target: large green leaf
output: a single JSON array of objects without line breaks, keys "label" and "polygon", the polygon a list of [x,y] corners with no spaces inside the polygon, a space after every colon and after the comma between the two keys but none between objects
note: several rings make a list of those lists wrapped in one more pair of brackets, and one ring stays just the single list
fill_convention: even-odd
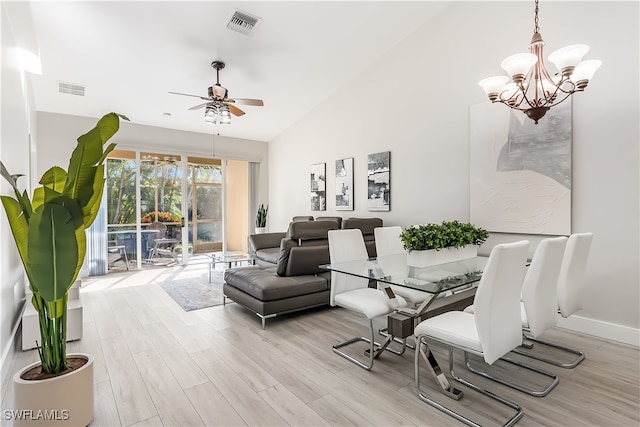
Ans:
[{"label": "large green leaf", "polygon": [[67,290],[72,286],[76,279],[82,267],[86,253],[86,235],[84,226],[76,229],[75,237],[76,237],[78,255],[75,270],[70,282],[68,283]]},{"label": "large green leaf", "polygon": [[63,297],[77,275],[75,271],[78,263],[78,244],[76,236],[76,228],[72,215],[67,208],[61,204],[55,203],[46,203],[34,211],[28,230],[28,240],[29,250],[27,256],[28,267],[31,271],[32,286],[39,292],[45,301],[52,302]]},{"label": "large green leaf", "polygon": [[100,164],[104,163],[104,162],[107,157],[109,153],[115,149],[116,145],[115,143],[110,143],[104,150],[102,158],[99,161]]},{"label": "large green leaf", "polygon": [[87,133],[78,138],[78,144],[72,154],[69,165],[67,182],[65,188],[65,193],[69,198],[77,199],[81,207],[85,207],[92,198],[95,170],[93,167],[99,162],[103,155],[103,144],[107,142],[119,129],[119,116],[113,112],[102,117],[94,128]]},{"label": "large green leaf", "polygon": [[57,166],[54,166],[44,173],[39,183],[48,188],[58,193],[62,193],[67,179],[67,174],[65,170]]},{"label": "large green leaf", "polygon": [[97,216],[104,188],[104,165],[100,164],[96,169],[96,172],[94,177],[93,192],[92,199],[83,207],[84,223],[85,228],[89,228]]},{"label": "large green leaf", "polygon": [[83,136],[92,135],[82,140],[79,138],[79,143],[74,151],[70,161],[68,178],[65,187],[64,194],[73,199],[76,199],[83,208],[91,198],[95,173],[95,165],[102,154],[102,149],[101,140],[96,138],[101,134],[95,129]]},{"label": "large green leaf", "polygon": [[28,230],[29,224],[23,212],[21,205],[13,198],[6,196],[0,196],[15,241],[17,246],[20,257],[26,270],[27,276],[31,279],[30,269],[26,268],[27,264],[28,248]]}]

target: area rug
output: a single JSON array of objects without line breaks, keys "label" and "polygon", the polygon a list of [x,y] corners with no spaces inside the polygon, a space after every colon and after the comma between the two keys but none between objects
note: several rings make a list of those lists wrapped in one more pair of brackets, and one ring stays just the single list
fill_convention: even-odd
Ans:
[{"label": "area rug", "polygon": [[202,275],[193,277],[170,279],[158,283],[164,290],[170,296],[186,311],[196,310],[223,304],[223,295],[222,291],[223,279],[223,272],[213,270],[211,278],[211,283],[208,282],[208,275]]}]

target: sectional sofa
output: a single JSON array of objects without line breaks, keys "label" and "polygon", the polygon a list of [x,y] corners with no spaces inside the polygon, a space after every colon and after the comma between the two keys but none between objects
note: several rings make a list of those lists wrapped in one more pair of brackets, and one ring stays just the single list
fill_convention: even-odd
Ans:
[{"label": "sectional sofa", "polygon": [[374,228],[383,226],[383,221],[379,218],[350,218],[340,221],[329,219],[309,221],[292,221],[287,232],[250,235],[249,240],[250,250],[257,258],[255,266],[241,267],[226,270],[224,278],[223,291],[225,303],[227,298],[253,311],[262,321],[262,327],[266,327],[266,319],[275,317],[281,314],[329,304],[331,273],[318,267],[330,263],[327,236],[328,231],[343,228],[361,228],[370,257],[375,255]]}]

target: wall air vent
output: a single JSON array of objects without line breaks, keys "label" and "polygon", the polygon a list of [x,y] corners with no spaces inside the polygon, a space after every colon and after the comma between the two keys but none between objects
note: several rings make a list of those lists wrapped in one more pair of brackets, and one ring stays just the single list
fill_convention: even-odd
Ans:
[{"label": "wall air vent", "polygon": [[256,17],[246,13],[234,10],[226,25],[229,29],[248,35],[254,30],[261,20],[261,18]]},{"label": "wall air vent", "polygon": [[58,81],[58,92],[62,93],[80,96],[85,96],[85,86],[77,84],[69,83],[62,82]]}]

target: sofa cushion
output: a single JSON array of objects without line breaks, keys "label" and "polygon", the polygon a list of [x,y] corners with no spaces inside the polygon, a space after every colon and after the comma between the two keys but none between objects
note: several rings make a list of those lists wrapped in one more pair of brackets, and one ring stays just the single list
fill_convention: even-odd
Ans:
[{"label": "sofa cushion", "polygon": [[[323,254],[328,254],[328,242],[327,237],[328,231],[337,229],[337,223],[330,221],[308,221],[304,222],[291,222],[287,233],[291,236],[281,240],[280,249],[277,266],[277,274],[280,276],[285,276],[307,274],[314,274],[318,272],[317,265],[328,262],[321,262],[326,258]],[[310,261],[312,264],[305,262],[299,265],[289,265],[290,261],[290,252],[301,247],[318,247],[321,254],[316,256],[317,250],[308,252],[314,254]],[[307,271],[306,268],[314,267]]]},{"label": "sofa cushion", "polygon": [[256,257],[263,261],[265,261],[273,264],[277,264],[280,254],[280,246],[276,247],[256,250]]},{"label": "sofa cushion", "polygon": [[380,218],[347,218],[342,223],[342,229],[352,229],[357,228],[361,230],[365,241],[370,241],[374,240],[374,229],[383,226],[383,220]]},{"label": "sofa cushion", "polygon": [[338,229],[340,229],[342,224],[342,217],[338,216],[320,216],[315,218],[316,221],[332,221],[337,223]]},{"label": "sofa cushion", "polygon": [[274,267],[251,266],[230,269],[226,269],[224,277],[227,284],[236,288],[262,301],[271,301],[308,294],[325,291],[329,289],[329,285],[327,281],[324,277],[312,275],[281,277],[277,275]]},{"label": "sofa cushion", "polygon": [[326,272],[326,270],[320,269],[319,265],[330,263],[330,259],[328,243],[323,245],[311,246],[303,246],[291,248],[289,255],[289,259],[284,276],[293,276],[315,274]]},{"label": "sofa cushion", "polygon": [[303,241],[321,239],[327,239],[328,231],[338,229],[337,222],[333,221],[301,221],[297,222],[291,222],[289,229],[289,237],[294,240]]},{"label": "sofa cushion", "polygon": [[284,232],[270,232],[272,233],[254,234],[248,236],[249,244],[249,251],[251,252],[258,253],[258,250],[262,249],[273,248],[279,248],[281,240],[286,237]]}]

